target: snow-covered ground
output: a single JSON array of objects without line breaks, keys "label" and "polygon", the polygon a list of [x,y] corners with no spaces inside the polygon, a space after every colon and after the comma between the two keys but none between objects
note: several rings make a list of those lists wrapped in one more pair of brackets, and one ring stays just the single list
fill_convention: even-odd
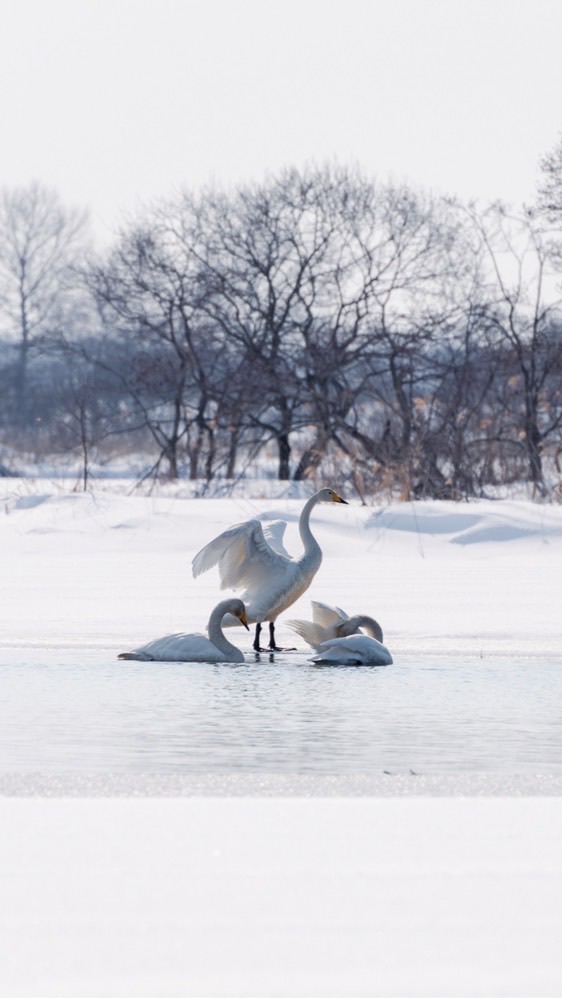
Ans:
[{"label": "snow-covered ground", "polygon": [[0,800],[2,859],[0,994],[9,998],[50,995],[54,998],[186,998],[264,998],[268,996],[299,998],[374,998],[378,996],[483,996],[559,996],[561,992],[562,882],[562,812],[559,799],[253,799],[186,798],[166,800]]},{"label": "snow-covered ground", "polygon": [[[33,784],[6,772],[0,758],[0,850],[2,869],[0,916],[0,995],[10,998],[144,996],[327,996],[562,996],[562,805],[560,771],[543,766],[525,779],[523,796],[513,797],[518,773],[506,773],[484,785],[483,796],[473,796],[464,771],[425,783],[426,796],[378,797],[337,773],[337,795],[321,780],[279,782],[263,773],[267,797],[261,796],[259,778],[224,797],[197,793],[197,780],[174,797],[173,784],[151,773],[152,795],[135,800],[139,782],[106,778],[107,796],[75,796],[77,786],[60,774],[47,776],[44,796],[33,796]],[[115,487],[85,495],[66,493],[48,483],[1,481],[0,664],[65,663],[80,650],[88,669],[145,640],[178,629],[201,630],[220,595],[215,572],[192,580],[189,561],[200,546],[230,524],[253,516],[289,519],[285,545],[296,554],[301,499],[240,497],[186,500],[168,495],[129,496]],[[402,658],[435,656],[465,662],[494,658],[562,667],[562,628],[559,611],[562,565],[562,507],[518,501],[392,505],[368,508],[348,496],[350,507],[317,507],[312,522],[325,556],[313,586],[287,616],[308,616],[311,597],[378,617],[398,675]],[[279,639],[295,637],[279,620]],[[241,630],[235,641],[249,650],[248,636]]]},{"label": "snow-covered ground", "polygon": [[[558,655],[562,631],[559,616],[553,609],[557,603],[562,572],[562,507],[515,501],[478,501],[471,503],[412,503],[378,507],[323,505],[314,509],[312,523],[324,552],[324,561],[310,589],[287,616],[309,616],[310,597],[341,605],[350,612],[368,612],[380,619],[393,651],[471,651]],[[77,640],[88,646],[119,650],[123,644],[182,629],[200,629],[221,595],[216,570],[192,580],[190,566],[192,555],[207,541],[233,523],[252,517],[288,519],[285,546],[297,555],[301,548],[296,525],[303,501],[237,498],[182,501],[174,498],[52,492],[46,484],[20,490],[9,480],[5,480],[0,527],[3,614],[0,623],[0,643],[62,647]],[[279,620],[280,633],[295,641]]]}]

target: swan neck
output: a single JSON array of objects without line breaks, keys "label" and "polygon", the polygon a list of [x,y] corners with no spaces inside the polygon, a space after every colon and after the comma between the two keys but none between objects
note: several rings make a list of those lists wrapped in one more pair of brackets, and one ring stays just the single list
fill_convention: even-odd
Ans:
[{"label": "swan neck", "polygon": [[306,503],[301,513],[299,520],[299,532],[304,548],[304,557],[316,554],[321,556],[321,549],[312,532],[310,526],[310,516],[312,510],[319,500],[317,495],[313,495]]},{"label": "swan neck", "polygon": [[346,636],[356,632],[358,628],[363,627],[368,633],[372,637],[382,643],[383,639],[383,632],[378,622],[371,617],[366,615],[355,615],[343,623],[340,627],[342,636]]},{"label": "swan neck", "polygon": [[222,629],[222,622],[223,616],[229,611],[220,605],[213,610],[209,619],[207,630],[210,641],[218,648],[226,654],[238,653],[238,649],[225,636]]}]

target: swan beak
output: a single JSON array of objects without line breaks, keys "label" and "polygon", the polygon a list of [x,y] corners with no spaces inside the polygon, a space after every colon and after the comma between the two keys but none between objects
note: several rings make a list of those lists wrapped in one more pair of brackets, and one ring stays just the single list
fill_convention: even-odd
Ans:
[{"label": "swan beak", "polygon": [[239,618],[241,622],[248,631],[249,627],[245,611],[242,611]]},{"label": "swan beak", "polygon": [[334,492],[333,495],[333,501],[336,502],[344,504],[348,504],[348,503],[345,499],[341,498],[338,494]]}]

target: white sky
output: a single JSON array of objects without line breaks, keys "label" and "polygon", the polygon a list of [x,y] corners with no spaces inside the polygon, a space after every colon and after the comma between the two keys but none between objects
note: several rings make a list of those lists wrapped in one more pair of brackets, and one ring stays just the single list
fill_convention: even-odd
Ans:
[{"label": "white sky", "polygon": [[259,178],[284,166],[331,160],[359,165],[368,176],[400,180],[460,196],[521,202],[534,196],[540,156],[555,144],[562,129],[562,4],[557,0],[233,0],[0,0],[0,118],[1,126],[0,186],[24,185],[34,178],[56,188],[66,203],[90,207],[98,237],[108,236],[123,214],[143,200],[168,195],[181,185],[194,188],[212,181],[227,184]]}]

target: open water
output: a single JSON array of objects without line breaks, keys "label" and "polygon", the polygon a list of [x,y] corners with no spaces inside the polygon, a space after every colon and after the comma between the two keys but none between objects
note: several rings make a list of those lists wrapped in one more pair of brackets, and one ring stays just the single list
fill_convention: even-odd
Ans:
[{"label": "open water", "polygon": [[0,649],[0,774],[112,773],[133,776],[141,773],[195,777],[202,774],[314,776],[492,773],[532,775],[549,774],[562,778],[562,671],[556,659],[493,656],[468,658],[397,656],[390,667],[315,667],[302,653],[264,654],[241,665],[120,662],[94,648],[77,650]]}]

